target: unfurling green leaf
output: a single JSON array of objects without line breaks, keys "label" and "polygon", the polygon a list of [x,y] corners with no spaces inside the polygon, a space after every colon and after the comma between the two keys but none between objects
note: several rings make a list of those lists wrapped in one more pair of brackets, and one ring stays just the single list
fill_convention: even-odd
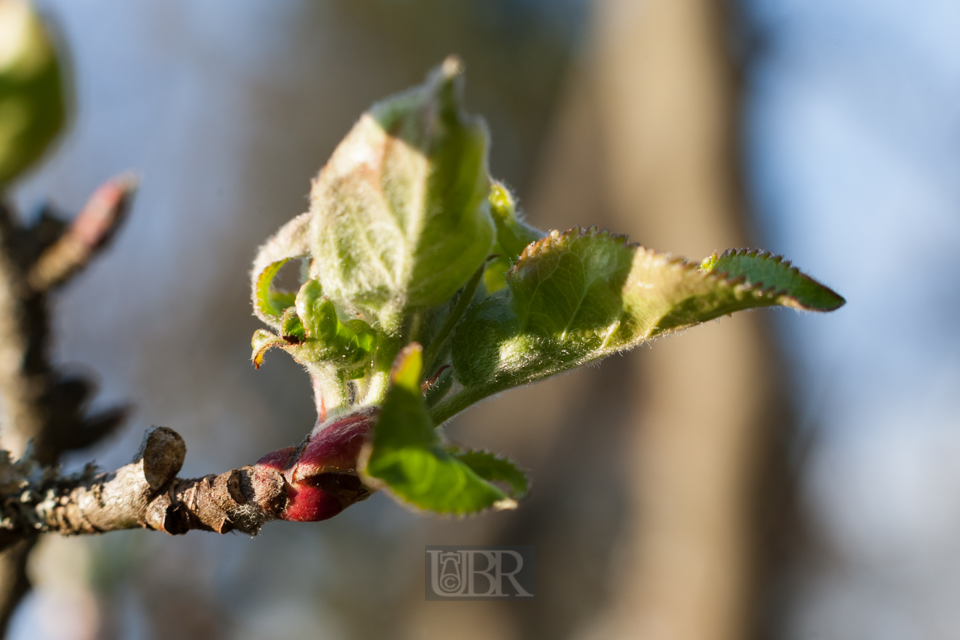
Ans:
[{"label": "unfurling green leaf", "polygon": [[302,344],[306,339],[306,332],[301,319],[297,312],[296,307],[292,306],[285,308],[281,319],[280,335],[288,344]]},{"label": "unfurling green leaf", "polygon": [[294,304],[295,292],[276,291],[271,288],[274,279],[285,264],[291,259],[306,257],[309,253],[309,243],[308,232],[310,221],[310,214],[303,214],[291,220],[261,246],[255,259],[251,273],[252,300],[255,314],[262,321],[275,329],[280,329],[280,318],[284,309]]},{"label": "unfurling green leaf", "polygon": [[[705,262],[704,268],[626,242],[626,238],[601,231],[575,229],[562,234],[556,231],[527,249],[506,276],[507,287],[471,308],[459,325],[453,339],[453,364],[465,390],[435,410],[434,415],[440,422],[467,404],[508,388],[526,384],[633,347],[651,338],[743,309],[766,306],[785,305],[817,310],[831,310],[842,304],[842,298],[773,257],[746,254]],[[722,270],[739,271],[733,276]]]},{"label": "unfurling green leaf", "polygon": [[276,347],[285,347],[288,343],[278,336],[264,329],[258,329],[254,334],[251,341],[252,351],[252,360],[256,369],[261,366],[265,353],[270,349]]},{"label": "unfurling green leaf", "polygon": [[340,321],[333,303],[325,297],[319,283],[315,280],[309,280],[301,286],[292,306],[286,308],[278,322],[280,333],[279,337],[265,330],[258,330],[253,337],[254,363],[258,368],[267,349],[274,347],[282,347],[303,365],[331,364],[348,377],[363,375],[365,366],[369,363],[377,343],[377,333],[362,320]]},{"label": "unfurling green leaf", "polygon": [[509,470],[505,461],[493,461],[480,454],[447,452],[436,431],[421,393],[422,349],[414,342],[402,350],[396,359],[391,376],[391,385],[383,402],[374,432],[363,458],[362,474],[366,483],[378,488],[384,488],[402,502],[415,507],[445,514],[469,514],[492,508],[512,508],[516,504],[506,493],[486,480],[484,476],[496,481],[505,481],[519,494],[526,488],[525,480],[521,483],[517,469]]},{"label": "unfurling green leaf", "polygon": [[424,85],[375,105],[353,128],[318,175],[311,193],[311,275],[321,281],[328,296],[344,309],[361,312],[378,321],[387,334],[397,334],[405,312],[439,305],[451,297],[489,255],[494,239],[494,225],[488,208],[487,133],[483,121],[465,116],[461,106],[462,70],[459,60],[451,58],[431,74]]},{"label": "unfurling green leaf", "polygon": [[506,286],[505,275],[518,258],[526,246],[544,237],[544,233],[518,219],[514,199],[507,188],[499,182],[494,182],[491,186],[490,199],[490,209],[496,228],[496,240],[492,253],[498,257],[488,264],[484,276],[484,284],[488,293],[493,293]]},{"label": "unfurling green leaf", "polygon": [[292,292],[274,290],[271,286],[274,279],[280,270],[290,259],[284,259],[268,265],[255,279],[255,306],[259,314],[272,317],[274,321],[280,318],[287,308],[293,306],[296,294]]},{"label": "unfurling green leaf", "polygon": [[0,4],[0,190],[37,160],[62,128],[65,118],[64,78],[51,38],[31,4],[22,0],[2,0]]},{"label": "unfurling green leaf", "polygon": [[319,282],[315,280],[309,280],[301,288],[296,298],[296,312],[301,322],[305,337],[304,342],[293,351],[297,360],[330,361],[344,368],[369,360],[377,341],[376,334],[372,328],[361,320],[355,319],[342,323],[332,302],[324,297]]}]

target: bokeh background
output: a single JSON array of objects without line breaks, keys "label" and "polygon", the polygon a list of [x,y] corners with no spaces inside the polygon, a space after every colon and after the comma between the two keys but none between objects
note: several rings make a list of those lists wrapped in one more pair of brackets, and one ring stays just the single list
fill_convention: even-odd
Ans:
[{"label": "bokeh background", "polygon": [[[249,363],[249,338],[258,325],[249,310],[247,270],[259,242],[305,208],[309,181],[362,111],[373,101],[418,82],[451,51],[467,62],[467,105],[487,118],[493,138],[491,172],[514,188],[531,222],[546,229],[599,223],[646,245],[697,259],[730,246],[759,246],[785,255],[848,298],[847,307],[823,316],[780,310],[740,314],[562,378],[508,393],[465,414],[448,431],[457,438],[509,454],[534,473],[534,493],[517,511],[458,521],[420,517],[377,495],[327,523],[268,525],[259,537],[122,532],[95,539],[45,539],[31,564],[35,589],[16,613],[9,637],[23,639],[495,638],[720,640],[745,638],[948,639],[960,634],[960,345],[955,322],[960,309],[960,4],[950,0],[486,0],[291,0],[287,2],[152,0],[39,0],[69,59],[75,85],[71,126],[44,164],[19,183],[12,196],[26,217],[47,201],[75,211],[102,179],[131,167],[143,180],[132,215],[112,249],[59,297],[56,309],[56,360],[98,375],[101,405],[133,402],[136,414],[110,443],[70,457],[71,468],[93,458],[106,468],[126,463],[151,423],[175,427],[189,444],[185,475],[219,472],[299,441],[315,420],[307,378],[289,358],[272,353],[258,372]],[[538,594],[532,603],[423,602],[423,545],[535,544]]]}]

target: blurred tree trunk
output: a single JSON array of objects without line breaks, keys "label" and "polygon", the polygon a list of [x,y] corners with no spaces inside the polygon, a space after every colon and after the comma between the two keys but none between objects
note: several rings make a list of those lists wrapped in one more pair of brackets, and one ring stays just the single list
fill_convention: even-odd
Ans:
[{"label": "blurred tree trunk", "polygon": [[[597,637],[685,640],[733,640],[764,635],[765,597],[777,532],[767,526],[788,485],[784,444],[792,429],[785,406],[779,362],[761,314],[746,314],[663,341],[634,361],[644,391],[634,407],[626,464],[630,512],[610,608],[597,629]],[[645,245],[699,259],[718,249],[753,245],[745,212],[738,153],[739,85],[728,47],[728,7],[718,0],[597,0],[590,73],[578,95],[593,97],[604,160],[603,185],[615,228]]]}]

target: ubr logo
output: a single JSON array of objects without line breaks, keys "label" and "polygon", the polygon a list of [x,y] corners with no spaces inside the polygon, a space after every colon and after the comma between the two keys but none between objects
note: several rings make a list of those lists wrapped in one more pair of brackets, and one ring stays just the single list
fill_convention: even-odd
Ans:
[{"label": "ubr logo", "polygon": [[528,546],[494,547],[456,546],[427,546],[425,556],[426,581],[425,595],[427,600],[514,599],[528,599],[534,596],[534,547]]}]

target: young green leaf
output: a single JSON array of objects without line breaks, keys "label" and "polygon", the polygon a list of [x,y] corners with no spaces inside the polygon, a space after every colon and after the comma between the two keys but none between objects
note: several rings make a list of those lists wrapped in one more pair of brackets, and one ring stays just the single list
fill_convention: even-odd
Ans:
[{"label": "young green leaf", "polygon": [[448,449],[456,458],[465,464],[479,476],[485,480],[492,482],[502,482],[510,487],[510,497],[518,500],[526,496],[529,490],[529,481],[526,474],[522,471],[511,461],[488,452],[476,450],[460,451],[456,449]]},{"label": "young green leaf", "polygon": [[308,231],[311,217],[308,212],[289,221],[259,248],[251,272],[252,299],[255,314],[264,322],[275,329],[280,330],[280,318],[284,309],[294,304],[295,292],[276,291],[271,288],[274,279],[284,265],[291,259],[306,257],[309,253],[309,240]]},{"label": "young green leaf", "polygon": [[296,293],[285,291],[279,291],[272,289],[272,282],[280,270],[290,259],[285,259],[273,263],[268,266],[256,277],[254,285],[254,297],[255,308],[259,315],[269,316],[274,323],[283,315],[284,310],[293,305],[296,297]]},{"label": "young green leaf", "polygon": [[[436,407],[433,414],[438,423],[483,397],[568,370],[633,347],[654,337],[743,309],[779,305],[826,311],[837,308],[844,300],[775,257],[745,254],[735,259],[721,258],[703,268],[626,242],[626,238],[592,228],[586,231],[575,229],[562,234],[555,232],[526,249],[506,277],[507,287],[471,308],[459,325],[453,339],[453,363],[464,390]],[[740,272],[731,275],[721,269]]]},{"label": "young green leaf", "polygon": [[280,336],[289,344],[296,345],[301,344],[306,341],[307,337],[306,330],[295,306],[290,306],[284,309],[281,319]]},{"label": "young green leaf", "polygon": [[31,3],[21,0],[8,0],[0,3],[0,190],[37,160],[46,149],[63,126],[66,114],[63,75],[52,40]]},{"label": "young green leaf", "polygon": [[777,298],[779,304],[805,310],[820,311],[832,311],[845,304],[844,298],[801,272],[782,257],[757,250],[726,250],[719,258],[715,253],[700,265],[706,271],[726,274],[729,279],[743,277],[747,284],[762,283],[766,290],[766,295]]},{"label": "young green leaf", "polygon": [[303,284],[296,297],[296,315],[300,319],[305,336],[302,344],[290,350],[299,361],[329,361],[345,369],[369,360],[378,340],[375,331],[363,321],[355,319],[341,322],[333,303],[324,296],[318,280],[310,280]]},{"label": "young green leaf", "polygon": [[498,257],[488,263],[484,276],[484,284],[488,293],[493,293],[506,286],[505,274],[516,261],[526,246],[544,237],[545,233],[518,219],[514,199],[507,188],[499,182],[492,182],[489,200],[491,212],[496,228],[496,242],[491,252]]},{"label": "young green leaf", "polygon": [[259,329],[255,331],[251,341],[252,353],[251,358],[254,364],[255,368],[259,369],[262,363],[265,353],[270,349],[276,347],[285,347],[288,343],[278,336],[264,329]]},{"label": "young green leaf", "polygon": [[371,441],[361,459],[361,473],[366,483],[377,488],[384,488],[402,502],[415,507],[444,514],[469,514],[492,508],[513,508],[516,503],[501,490],[482,477],[487,476],[494,480],[504,480],[515,487],[521,482],[506,466],[477,455],[453,454],[445,449],[436,431],[421,393],[422,348],[414,343],[404,348],[397,357],[391,375],[391,384],[381,408]]},{"label": "young green leaf", "polygon": [[456,292],[487,257],[494,241],[494,225],[489,212],[487,165],[488,135],[482,120],[467,117],[461,108],[462,68],[458,59],[450,58],[429,76],[426,84],[374,106],[353,128],[321,171],[311,191],[311,224],[312,276],[320,279],[328,295],[345,309],[360,311],[378,320],[387,333],[397,334],[406,311],[442,304]]}]

